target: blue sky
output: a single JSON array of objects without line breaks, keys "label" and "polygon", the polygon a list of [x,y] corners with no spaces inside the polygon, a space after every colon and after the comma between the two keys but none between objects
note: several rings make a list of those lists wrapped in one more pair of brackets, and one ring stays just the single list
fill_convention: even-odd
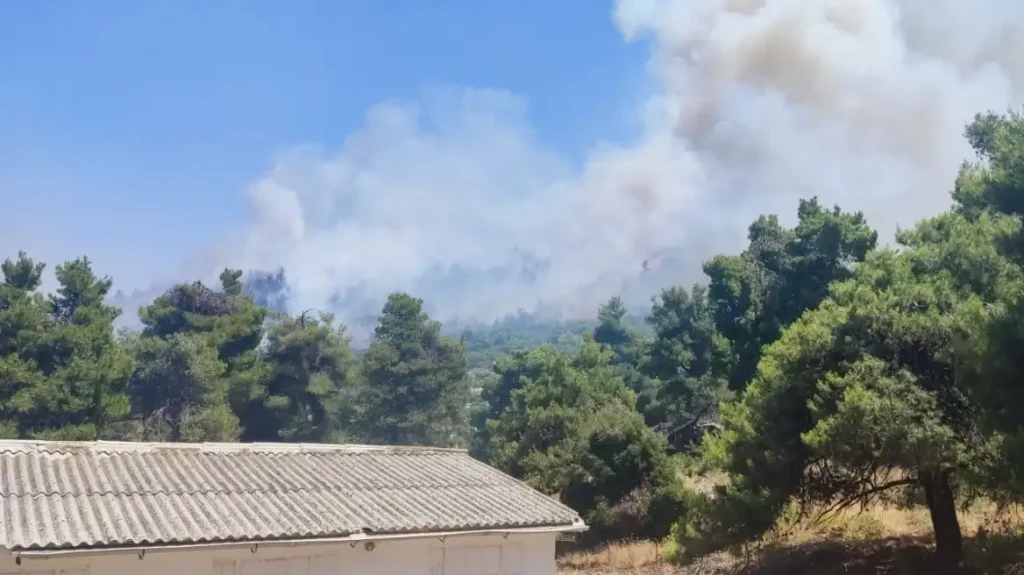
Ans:
[{"label": "blue sky", "polygon": [[628,113],[644,95],[646,46],[624,41],[613,23],[611,3],[594,0],[521,0],[514,2],[459,0],[149,0],[0,2],[0,212],[0,247],[4,257],[25,246],[51,257],[88,253],[131,283],[142,284],[167,262],[189,257],[227,226],[239,224],[246,216],[245,189],[272,167],[276,156],[302,143],[335,148],[363,125],[368,108],[390,99],[415,100],[433,86],[499,88],[527,98],[529,120],[539,140],[573,162],[581,161],[595,140],[630,138],[633,125]]},{"label": "blue sky", "polygon": [[[745,10],[746,3],[684,0],[0,0],[0,256],[24,248],[48,262],[86,254],[122,288],[164,288],[168,281],[211,279],[222,266],[286,270],[297,307],[332,306],[344,321],[373,309],[388,292],[402,290],[424,298],[435,317],[485,319],[520,309],[549,309],[583,318],[614,293],[643,308],[663,285],[701,281],[700,261],[742,247],[747,225],[760,214],[772,213],[791,223],[798,199],[816,195],[825,203],[863,211],[882,237],[949,206],[948,190],[968,148],[962,137],[964,122],[981,109],[1005,109],[1024,100],[1024,16],[1019,0],[949,0],[924,11],[920,0],[784,0]],[[644,272],[644,260],[657,261],[655,278]]]}]

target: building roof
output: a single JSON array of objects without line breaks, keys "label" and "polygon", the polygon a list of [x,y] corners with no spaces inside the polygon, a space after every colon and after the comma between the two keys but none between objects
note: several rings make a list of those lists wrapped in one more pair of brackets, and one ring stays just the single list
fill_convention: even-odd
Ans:
[{"label": "building roof", "polygon": [[578,515],[567,507],[458,450],[418,448],[296,444],[197,444],[86,442],[0,441],[0,547],[12,550],[163,545],[247,541],[342,538],[360,534],[417,534],[549,527],[553,530],[574,530],[583,527]]}]

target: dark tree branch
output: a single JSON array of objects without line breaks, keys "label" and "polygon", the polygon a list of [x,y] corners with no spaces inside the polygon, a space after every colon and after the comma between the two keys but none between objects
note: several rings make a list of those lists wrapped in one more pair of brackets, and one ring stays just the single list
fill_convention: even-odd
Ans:
[{"label": "dark tree branch", "polygon": [[324,312],[318,309],[314,308],[310,308],[303,311],[300,315],[297,322],[301,325],[299,326],[304,329],[306,327],[305,320],[306,314],[310,312],[315,311],[323,315]]},{"label": "dark tree branch", "polygon": [[670,439],[680,432],[694,426],[701,427],[714,427],[719,428],[718,425],[712,422],[707,422],[703,424],[699,423],[701,419],[707,415],[711,410],[713,406],[709,404],[702,409],[697,415],[681,425],[666,430],[667,424],[660,424],[654,428],[655,430],[666,435]]},{"label": "dark tree branch", "polygon": [[835,515],[852,506],[858,503],[866,503],[874,496],[886,491],[897,487],[914,485],[919,482],[917,478],[904,478],[902,479],[893,481],[879,485],[874,485],[866,490],[862,491],[850,496],[841,499],[822,512],[818,514],[815,521],[820,521],[830,515]]}]

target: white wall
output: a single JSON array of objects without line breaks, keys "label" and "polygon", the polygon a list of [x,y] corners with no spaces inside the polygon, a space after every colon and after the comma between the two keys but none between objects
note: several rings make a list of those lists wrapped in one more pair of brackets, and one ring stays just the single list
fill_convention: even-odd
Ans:
[{"label": "white wall", "polygon": [[510,534],[507,539],[498,534],[478,536],[449,536],[443,543],[437,538],[397,541],[376,541],[372,551],[367,551],[362,542],[353,547],[349,543],[305,545],[290,547],[259,546],[255,554],[247,547],[224,549],[176,551],[148,551],[141,560],[136,552],[57,558],[23,558],[19,567],[11,554],[0,551],[0,575],[353,575],[555,575],[555,534]]}]

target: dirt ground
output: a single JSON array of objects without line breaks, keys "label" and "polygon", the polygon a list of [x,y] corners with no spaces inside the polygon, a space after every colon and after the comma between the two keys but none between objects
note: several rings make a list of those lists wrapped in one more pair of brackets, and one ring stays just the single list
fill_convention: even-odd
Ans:
[{"label": "dirt ground", "polygon": [[[616,543],[593,551],[568,553],[559,557],[559,575],[826,575],[830,574],[863,575],[881,573],[896,575],[941,574],[946,566],[935,564],[929,533],[931,524],[924,509],[907,510],[875,508],[854,511],[826,522],[811,525],[781,524],[763,540],[738,554],[719,553],[682,568],[664,561],[664,545],[648,541]],[[960,572],[975,574],[1024,575],[1024,513],[1019,510],[997,510],[991,505],[980,503],[960,513],[970,567]]]}]

